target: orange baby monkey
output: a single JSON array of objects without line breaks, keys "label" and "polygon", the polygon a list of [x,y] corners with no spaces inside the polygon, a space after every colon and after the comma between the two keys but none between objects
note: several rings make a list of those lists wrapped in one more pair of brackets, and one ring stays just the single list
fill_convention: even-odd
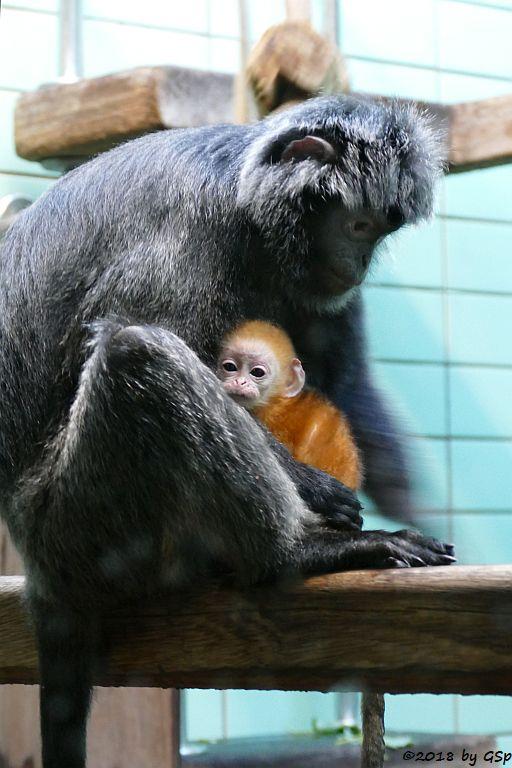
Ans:
[{"label": "orange baby monkey", "polygon": [[359,455],[346,418],[327,400],[312,390],[304,390],[305,373],[288,336],[282,329],[264,321],[248,321],[239,326],[224,339],[219,357],[217,373],[227,393],[240,404],[251,411],[290,451],[294,458],[326,472],[351,489],[356,490],[360,487],[362,470]]}]

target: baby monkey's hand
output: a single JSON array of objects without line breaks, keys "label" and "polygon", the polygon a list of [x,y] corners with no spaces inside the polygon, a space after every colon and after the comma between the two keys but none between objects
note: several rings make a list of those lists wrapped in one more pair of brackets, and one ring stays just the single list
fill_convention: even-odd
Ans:
[{"label": "baby monkey's hand", "polygon": [[354,492],[331,476],[321,471],[308,467],[314,475],[308,485],[301,485],[299,491],[302,498],[313,512],[317,514],[328,527],[335,528],[339,530],[360,530],[364,522],[360,513],[362,506]]}]

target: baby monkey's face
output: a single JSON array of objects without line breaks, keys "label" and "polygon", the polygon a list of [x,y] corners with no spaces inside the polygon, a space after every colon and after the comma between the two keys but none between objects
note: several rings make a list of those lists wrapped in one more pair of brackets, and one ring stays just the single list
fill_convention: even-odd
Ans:
[{"label": "baby monkey's face", "polygon": [[218,361],[217,374],[228,394],[246,409],[253,409],[267,404],[271,398],[278,396],[288,398],[293,397],[301,391],[304,385],[305,377],[301,363],[296,357],[286,356],[273,349],[271,344],[261,339],[235,338],[223,346]]},{"label": "baby monkey's face", "polygon": [[234,344],[224,347],[218,360],[217,375],[222,382],[225,390],[229,395],[245,408],[251,409],[265,404],[278,390],[280,379],[280,371],[278,363],[273,353],[266,345],[245,339],[243,344]]}]

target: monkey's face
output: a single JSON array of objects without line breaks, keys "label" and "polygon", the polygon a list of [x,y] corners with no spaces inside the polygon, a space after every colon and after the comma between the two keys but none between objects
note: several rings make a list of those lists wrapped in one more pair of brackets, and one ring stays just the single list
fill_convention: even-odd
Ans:
[{"label": "monkey's face", "polygon": [[[363,282],[377,246],[386,236],[400,228],[405,222],[405,216],[399,205],[383,196],[378,207],[351,205],[341,196],[325,196],[306,192],[303,198],[306,211],[303,215],[302,222],[306,251],[304,261],[297,271],[303,282],[303,289],[310,295],[321,297],[341,296]],[[306,163],[319,165],[350,178],[350,170],[346,161],[347,146],[342,147],[339,142],[313,135],[307,135],[300,139],[292,140],[284,149],[279,158],[280,164],[289,165],[292,171]]]},{"label": "monkey's face", "polygon": [[279,376],[279,368],[276,358],[268,348],[252,344],[248,340],[244,340],[244,345],[234,344],[223,349],[219,358],[217,370],[218,378],[222,381],[225,392],[245,408],[251,409],[265,404],[275,391]]},{"label": "monkey's face", "polygon": [[310,238],[306,278],[309,290],[316,295],[336,296],[344,294],[362,283],[366,276],[376,248],[387,235],[401,227],[404,222],[404,218],[399,209],[394,206],[385,211],[380,210],[360,209],[350,212],[338,201],[333,200],[323,204],[321,209],[308,216],[306,228]]},{"label": "monkey's face", "polygon": [[277,396],[288,398],[297,395],[303,388],[305,381],[305,375],[300,361],[294,357],[284,357],[283,352],[273,348],[271,344],[256,338],[235,338],[222,349],[218,362],[217,373],[226,393],[247,409],[253,409],[267,404],[272,397]]},{"label": "monkey's face", "polygon": [[262,122],[258,140],[254,142],[241,170],[237,201],[254,225],[262,244],[263,276],[269,275],[268,284],[291,297],[294,302],[324,307],[351,293],[364,279],[376,247],[383,238],[404,224],[413,224],[432,213],[434,183],[441,173],[445,149],[442,138],[432,127],[430,119],[414,108],[397,102],[376,102],[362,98],[334,96],[313,99]]}]

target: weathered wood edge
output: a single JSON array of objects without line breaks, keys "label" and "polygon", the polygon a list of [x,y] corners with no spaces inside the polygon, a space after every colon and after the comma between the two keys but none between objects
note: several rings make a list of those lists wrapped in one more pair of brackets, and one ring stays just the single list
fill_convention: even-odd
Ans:
[{"label": "weathered wood edge", "polygon": [[[234,78],[230,75],[170,67],[144,67],[111,75],[79,81],[78,83],[47,86],[21,96],[15,110],[15,137],[17,153],[26,159],[42,161],[58,158],[86,159],[92,155],[147,132],[168,128],[185,127],[233,121],[233,96]],[[421,102],[420,107],[428,110],[447,135],[448,164],[451,171],[463,171],[510,162],[512,158],[512,94],[485,100],[449,105]]]},{"label": "weathered wood edge", "polygon": [[233,121],[232,91],[233,76],[170,66],[154,67],[144,67],[95,78],[83,79],[75,83],[48,85],[21,95],[16,104],[14,120],[15,145],[18,155],[30,160],[42,160],[61,157],[66,158],[78,157],[85,158],[127,140],[149,132],[166,128],[194,127],[199,125]]},{"label": "weathered wood edge", "polygon": [[[399,693],[425,692],[479,694],[512,694],[512,566],[467,566],[461,567],[355,572],[318,577],[277,589],[268,587],[242,592],[215,585],[161,598],[158,602],[116,611],[104,621],[111,653],[96,684],[135,686],[303,690],[368,689]],[[0,579],[0,683],[37,683],[37,663],[32,634],[23,608],[23,578],[4,577]]]},{"label": "weathered wood edge", "polygon": [[503,164],[512,161],[512,94],[488,99],[455,104],[450,109],[449,160],[452,170],[461,171]]}]

